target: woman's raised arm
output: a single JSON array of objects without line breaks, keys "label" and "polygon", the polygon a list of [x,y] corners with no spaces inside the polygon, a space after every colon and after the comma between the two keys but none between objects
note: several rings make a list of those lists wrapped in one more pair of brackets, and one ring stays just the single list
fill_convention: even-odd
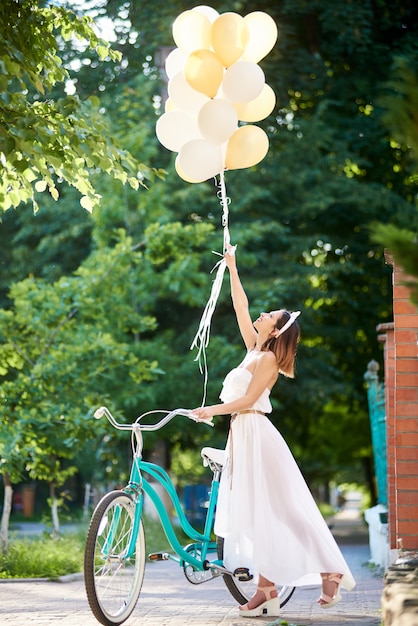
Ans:
[{"label": "woman's raised arm", "polygon": [[235,250],[234,246],[229,246],[225,256],[226,263],[230,274],[230,279],[231,297],[241,335],[247,348],[250,349],[254,347],[257,339],[257,334],[254,328],[249,312],[249,307],[248,300],[240,279],[236,263]]}]

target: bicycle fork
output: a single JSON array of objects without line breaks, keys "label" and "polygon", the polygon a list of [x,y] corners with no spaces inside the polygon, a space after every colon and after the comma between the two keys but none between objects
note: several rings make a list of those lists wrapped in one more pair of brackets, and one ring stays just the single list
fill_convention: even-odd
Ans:
[{"label": "bicycle fork", "polygon": [[[116,505],[110,525],[107,531],[106,537],[101,550],[101,554],[105,560],[110,561],[126,562],[135,556],[136,548],[136,543],[142,516],[143,502],[143,496],[139,488],[132,489],[132,485],[122,491],[127,494],[134,497],[133,502],[134,509],[133,522],[130,529],[126,544],[120,553],[113,551],[115,547],[115,538],[118,534],[118,528],[121,521],[121,515],[124,508],[120,505]],[[98,536],[103,535],[108,520],[104,517],[98,530]]]}]

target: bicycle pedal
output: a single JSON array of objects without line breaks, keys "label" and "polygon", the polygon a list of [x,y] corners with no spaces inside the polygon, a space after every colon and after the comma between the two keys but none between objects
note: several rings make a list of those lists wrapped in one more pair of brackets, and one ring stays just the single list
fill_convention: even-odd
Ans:
[{"label": "bicycle pedal", "polygon": [[169,560],[169,556],[168,553],[164,553],[160,552],[161,553],[152,553],[148,555],[148,559],[151,561],[162,561]]},{"label": "bicycle pedal", "polygon": [[240,582],[249,581],[253,579],[253,575],[251,574],[250,573],[248,568],[239,567],[241,568],[236,568],[234,571],[234,577],[237,577]]}]

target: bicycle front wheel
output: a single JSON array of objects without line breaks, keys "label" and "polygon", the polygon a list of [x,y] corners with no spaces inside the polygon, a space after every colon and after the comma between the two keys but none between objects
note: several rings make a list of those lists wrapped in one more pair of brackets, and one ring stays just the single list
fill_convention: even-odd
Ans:
[{"label": "bicycle front wheel", "polygon": [[131,496],[121,491],[113,491],[104,496],[95,509],[90,524],[86,541],[84,567],[85,586],[90,607],[97,620],[105,626],[121,625],[133,612],[140,593],[144,575],[145,563],[145,539],[142,521],[140,523],[137,536],[133,538],[135,510],[135,503]]},{"label": "bicycle front wheel", "polygon": [[[241,581],[237,578],[228,574],[224,574],[223,579],[227,588],[236,601],[241,605],[246,604],[251,598],[255,594],[257,586],[253,580],[247,581]],[[295,587],[287,586],[278,586],[277,589],[281,608],[290,600],[295,590]],[[222,537],[217,537],[217,546],[218,558],[223,561],[223,551],[224,541]]]}]

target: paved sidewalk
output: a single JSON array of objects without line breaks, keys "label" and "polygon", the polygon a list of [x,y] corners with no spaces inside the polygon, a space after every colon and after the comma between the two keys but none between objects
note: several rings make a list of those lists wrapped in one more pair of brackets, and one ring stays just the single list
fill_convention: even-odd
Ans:
[{"label": "paved sidewalk", "polygon": [[[279,626],[283,622],[297,626],[377,626],[381,623],[380,599],[383,587],[383,575],[367,564],[370,556],[367,540],[367,532],[353,512],[348,511],[336,517],[333,532],[357,581],[356,589],[348,593],[343,591],[343,600],[336,606],[327,610],[320,609],[316,602],[319,592],[319,588],[309,587],[297,589],[288,604],[283,608],[281,618],[242,618],[238,613],[236,604],[220,577],[201,585],[192,585],[187,581],[178,565],[172,561],[147,564],[143,588],[136,608],[125,626],[183,626],[188,623],[194,626],[241,626],[252,624]],[[98,626],[88,606],[82,578],[65,583],[35,582],[0,582],[0,624],[14,626]]]}]

